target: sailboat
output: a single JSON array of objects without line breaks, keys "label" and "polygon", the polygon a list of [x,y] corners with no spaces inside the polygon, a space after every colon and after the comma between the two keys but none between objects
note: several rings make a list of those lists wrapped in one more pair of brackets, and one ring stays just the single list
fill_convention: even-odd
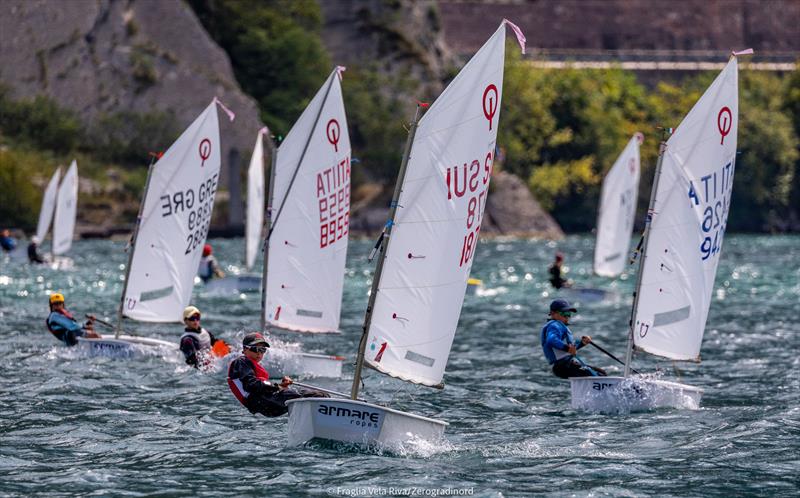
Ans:
[{"label": "sailboat", "polygon": [[703,393],[702,389],[684,384],[630,375],[633,348],[670,359],[699,361],[701,344],[710,305],[730,204],[735,166],[738,122],[738,76],[737,55],[753,53],[749,50],[732,54],[729,62],[668,139],[662,144],[653,183],[631,316],[624,376],[571,378],[572,408],[598,412],[625,412],[663,407],[698,408]]},{"label": "sailboat", "polygon": [[[248,271],[253,269],[259,248],[263,239],[265,196],[264,162],[265,158],[263,141],[269,130],[264,126],[258,133],[247,172],[247,199],[245,225],[245,267]],[[261,287],[261,276],[256,274],[246,274],[230,275],[222,278],[212,279],[205,283],[204,291],[214,293],[247,292],[259,292]]]},{"label": "sailboat", "polygon": [[[78,341],[100,355],[132,356],[146,347],[157,347],[177,351],[178,343],[123,334],[123,317],[146,322],[182,322],[182,310],[189,304],[195,275],[208,231],[219,179],[221,150],[217,106],[222,105],[215,97],[208,106],[158,160],[149,166],[144,196],[132,237],[123,289],[118,310],[114,336],[100,339],[82,338]],[[232,122],[235,115],[223,107]]]},{"label": "sailboat", "polygon": [[77,164],[74,159],[61,181],[57,194],[53,227],[53,235],[51,249],[51,259],[50,266],[55,269],[71,267],[74,263],[70,258],[61,257],[71,248],[76,221],[78,192],[78,177]]},{"label": "sailboat", "polygon": [[443,435],[447,422],[358,400],[363,365],[406,382],[443,389],[443,375],[454,337],[475,252],[493,165],[503,82],[506,25],[514,30],[524,50],[524,38],[520,30],[505,19],[493,35],[466,65],[420,120],[420,104],[410,128],[387,223],[377,245],[380,254],[372,284],[360,342],[350,399],[304,398],[289,401],[288,440],[292,446],[314,439],[393,447],[414,439],[439,440]]},{"label": "sailboat", "polygon": [[[349,229],[351,160],[351,149],[341,86],[342,67],[337,67],[330,74],[278,148],[272,145],[272,163],[267,205],[266,233],[262,279],[261,330],[273,329],[314,334],[339,333],[339,327]],[[283,371],[298,371],[317,376],[340,377],[343,357],[283,351],[273,347],[268,361],[278,361]]]},{"label": "sailboat", "polygon": [[605,177],[602,185],[598,215],[594,260],[594,274],[606,277],[615,277],[622,273],[626,262],[634,220],[640,175],[640,160],[639,147],[645,137],[640,133],[636,133],[630,140]]}]

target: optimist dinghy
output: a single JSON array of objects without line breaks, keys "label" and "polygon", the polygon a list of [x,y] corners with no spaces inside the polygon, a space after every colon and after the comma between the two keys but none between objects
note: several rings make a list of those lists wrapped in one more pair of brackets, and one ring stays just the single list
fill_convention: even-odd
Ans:
[{"label": "optimist dinghy", "polygon": [[726,66],[665,143],[661,145],[643,237],[643,245],[631,317],[624,377],[595,377],[571,378],[572,408],[613,413],[668,407],[697,409],[704,391],[696,387],[639,376],[630,375],[633,348],[675,360],[698,360],[707,318],[730,205],[735,166],[738,122],[738,75],[737,56],[751,51],[733,54]]},{"label": "optimist dinghy", "polygon": [[506,25],[512,27],[524,48],[524,38],[517,27],[506,20],[444,91],[421,120],[419,106],[410,130],[390,210],[390,216],[376,247],[379,257],[368,302],[350,399],[304,398],[289,401],[288,441],[291,446],[315,439],[371,446],[397,447],[414,440],[440,441],[448,422],[357,400],[363,365],[407,382],[443,389],[443,376],[464,298],[488,191],[495,151],[503,82]]},{"label": "optimist dinghy", "polygon": [[[145,348],[162,348],[178,351],[178,343],[121,334],[123,317],[146,322],[181,322],[183,309],[189,304],[195,275],[209,227],[219,177],[221,150],[217,109],[219,102],[216,97],[203,112],[183,133],[158,160],[149,166],[144,196],[134,230],[118,312],[115,336],[98,339],[80,339],[93,351],[124,357],[136,356]],[[234,115],[228,111],[231,121]]]}]

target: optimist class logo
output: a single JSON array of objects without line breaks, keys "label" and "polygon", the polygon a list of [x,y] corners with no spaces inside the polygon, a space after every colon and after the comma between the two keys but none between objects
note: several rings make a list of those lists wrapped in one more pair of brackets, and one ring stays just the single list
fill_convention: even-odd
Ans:
[{"label": "optimist class logo", "polygon": [[331,119],[327,124],[326,134],[329,142],[334,146],[335,152],[338,152],[338,143],[340,136],[340,125],[336,119]]},{"label": "optimist class logo", "polygon": [[718,129],[721,135],[721,140],[720,144],[723,145],[724,143],[724,139],[730,132],[732,125],[732,113],[730,109],[726,106],[719,111],[717,121]]},{"label": "optimist class logo", "polygon": [[206,160],[210,157],[211,153],[211,143],[209,139],[205,138],[199,143],[199,154],[202,160],[201,167],[203,167]]},{"label": "optimist class logo", "polygon": [[494,84],[490,84],[485,89],[483,93],[482,103],[483,105],[483,111],[484,115],[489,122],[489,129],[492,130],[492,121],[497,111],[499,96],[497,88]]}]

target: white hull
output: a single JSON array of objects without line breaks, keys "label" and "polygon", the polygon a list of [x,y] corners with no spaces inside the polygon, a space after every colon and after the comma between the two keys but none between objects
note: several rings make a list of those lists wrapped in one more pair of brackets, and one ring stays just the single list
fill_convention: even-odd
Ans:
[{"label": "white hull", "polygon": [[318,354],[293,352],[272,348],[264,360],[265,367],[273,378],[278,378],[282,376],[299,377],[341,378],[343,357]]},{"label": "white hull", "polygon": [[630,378],[619,377],[573,377],[569,379],[571,384],[572,408],[597,413],[625,413],[663,408],[698,409],[703,392],[700,388],[668,381],[649,379],[636,376]]},{"label": "white hull", "polygon": [[261,284],[261,276],[255,275],[236,275],[234,276],[229,276],[219,279],[213,279],[204,284],[204,291],[210,293],[230,293],[253,292],[259,292]]},{"label": "white hull", "polygon": [[144,355],[160,353],[166,351],[177,352],[179,348],[178,344],[156,339],[135,336],[121,335],[116,339],[113,335],[104,336],[100,339],[78,337],[78,343],[77,347],[85,351],[91,356],[103,356],[117,358],[131,358]]},{"label": "white hull", "polygon": [[619,296],[612,291],[608,291],[600,289],[590,288],[569,288],[565,287],[556,291],[556,295],[562,295],[567,297],[570,303],[591,303],[603,301],[616,300]]},{"label": "white hull", "polygon": [[346,399],[322,398],[302,398],[288,401],[288,443],[293,446],[302,444],[315,439],[389,448],[398,448],[409,442],[420,440],[433,442],[442,440],[445,428],[450,424],[443,421],[428,418],[364,402]]}]

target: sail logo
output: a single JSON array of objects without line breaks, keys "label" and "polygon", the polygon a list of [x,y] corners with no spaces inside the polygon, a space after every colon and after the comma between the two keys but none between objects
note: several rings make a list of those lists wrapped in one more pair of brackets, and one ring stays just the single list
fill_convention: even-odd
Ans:
[{"label": "sail logo", "polygon": [[338,142],[340,138],[341,132],[339,122],[335,119],[331,119],[327,124],[326,134],[329,142],[334,146],[335,152],[338,152]]},{"label": "sail logo", "polygon": [[497,88],[494,84],[490,84],[484,89],[482,101],[484,115],[489,122],[489,130],[492,130],[492,122],[497,110],[499,100],[499,96]]},{"label": "sail logo", "polygon": [[198,149],[200,157],[202,161],[200,166],[203,167],[206,160],[210,157],[211,153],[212,145],[211,147],[211,142],[208,138],[204,138],[200,143]]},{"label": "sail logo", "polygon": [[718,114],[717,119],[717,123],[718,129],[721,135],[721,140],[720,144],[724,146],[724,139],[730,132],[732,125],[732,113],[730,109],[726,106],[722,107]]}]

